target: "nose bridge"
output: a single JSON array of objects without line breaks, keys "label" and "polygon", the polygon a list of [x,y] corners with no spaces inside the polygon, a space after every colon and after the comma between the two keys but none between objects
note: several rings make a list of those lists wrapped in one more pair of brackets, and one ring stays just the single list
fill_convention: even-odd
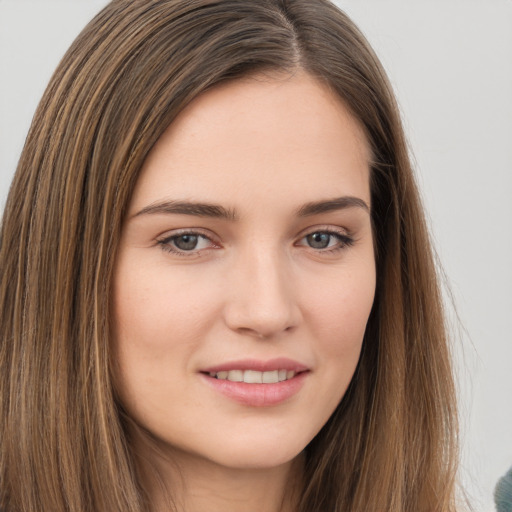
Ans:
[{"label": "nose bridge", "polygon": [[237,331],[255,335],[259,337],[269,337],[291,329],[297,325],[300,314],[287,260],[286,255],[276,247],[269,247],[270,244],[259,244],[239,255],[233,271],[232,293],[227,308],[226,318],[229,326]]}]

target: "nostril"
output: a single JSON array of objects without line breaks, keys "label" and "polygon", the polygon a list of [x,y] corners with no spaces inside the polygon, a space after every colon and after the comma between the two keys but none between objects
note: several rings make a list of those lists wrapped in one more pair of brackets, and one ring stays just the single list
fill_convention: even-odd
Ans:
[{"label": "nostril", "polygon": [[242,327],[237,329],[237,330],[240,334],[252,336],[259,339],[264,339],[269,337],[270,336],[265,334],[261,332],[260,332],[256,329],[249,328],[245,327]]},{"label": "nostril", "polygon": [[[289,334],[300,323],[302,318],[301,311],[298,305],[298,299],[290,279],[284,279],[283,275],[275,270],[273,279],[270,271],[259,270],[253,266],[252,270],[253,274],[250,281],[241,279],[239,274],[224,305],[223,317],[226,324],[232,331],[261,340],[281,335],[285,333]],[[249,281],[251,285],[247,287]]]}]

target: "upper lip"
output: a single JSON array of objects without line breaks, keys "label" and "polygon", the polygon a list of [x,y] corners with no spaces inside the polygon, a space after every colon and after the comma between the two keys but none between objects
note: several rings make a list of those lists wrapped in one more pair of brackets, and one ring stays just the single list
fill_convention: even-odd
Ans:
[{"label": "upper lip", "polygon": [[281,370],[293,371],[297,373],[309,370],[308,367],[298,362],[288,358],[274,358],[276,359],[264,360],[260,360],[250,359],[231,361],[205,368],[201,371],[207,373],[217,373],[222,371],[241,370],[250,370],[263,372]]}]

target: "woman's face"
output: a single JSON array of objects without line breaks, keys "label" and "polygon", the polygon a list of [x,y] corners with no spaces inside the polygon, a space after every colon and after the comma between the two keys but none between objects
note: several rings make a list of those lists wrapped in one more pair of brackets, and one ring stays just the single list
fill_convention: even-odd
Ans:
[{"label": "woman's face", "polygon": [[297,456],[326,422],[343,396],[356,368],[375,291],[375,267],[370,215],[368,148],[361,128],[333,92],[303,72],[290,77],[257,76],[218,86],[193,101],[170,126],[149,154],[135,189],[124,228],[115,273],[114,293],[116,386],[127,412],[169,449],[196,460],[205,460],[229,467],[259,468],[282,465]]}]

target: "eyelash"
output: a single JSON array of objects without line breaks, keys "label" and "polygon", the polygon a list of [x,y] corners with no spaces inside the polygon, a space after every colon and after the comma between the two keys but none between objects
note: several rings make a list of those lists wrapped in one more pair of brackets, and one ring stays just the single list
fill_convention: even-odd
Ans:
[{"label": "eyelash", "polygon": [[316,249],[310,246],[306,246],[314,251],[325,255],[337,253],[345,249],[354,245],[355,241],[353,237],[348,235],[344,232],[338,231],[331,228],[318,228],[304,234],[298,241],[301,241],[312,235],[319,234],[327,235],[333,238],[337,239],[337,243],[332,247],[321,249]]},{"label": "eyelash", "polygon": [[[196,230],[184,230],[156,241],[163,251],[182,257],[200,257],[204,251],[208,251],[213,248],[218,248],[221,246],[215,243],[210,236],[208,236],[201,232]],[[178,239],[184,236],[192,236],[207,240],[213,245],[205,249],[198,250],[194,249],[188,251],[180,249],[171,245],[173,241]]]},{"label": "eyelash", "polygon": [[[221,247],[213,241],[212,238],[199,231],[189,230],[185,230],[156,241],[163,251],[183,257],[200,257],[204,252]],[[305,239],[309,236],[316,234],[328,235],[337,239],[337,244],[331,248],[316,249],[310,246],[296,243],[293,245],[307,247],[315,252],[323,254],[333,254],[352,246],[355,242],[354,238],[343,232],[337,231],[330,228],[318,228],[304,234],[299,240],[299,242]],[[189,251],[177,248],[171,244],[176,240],[184,236],[192,236],[207,240],[214,246],[204,249],[192,249]]]}]

